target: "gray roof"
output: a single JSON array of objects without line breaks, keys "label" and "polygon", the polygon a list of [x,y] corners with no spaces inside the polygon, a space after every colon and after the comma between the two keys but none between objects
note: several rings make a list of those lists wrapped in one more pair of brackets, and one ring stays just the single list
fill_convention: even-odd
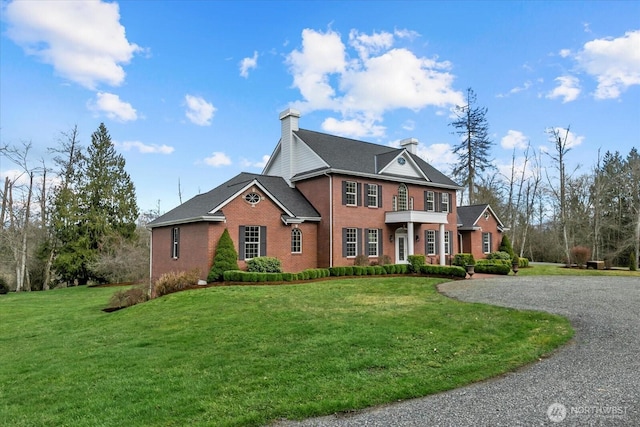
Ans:
[{"label": "gray roof", "polygon": [[283,215],[289,218],[297,218],[311,220],[320,220],[320,214],[298,190],[290,187],[282,177],[247,173],[243,172],[208,192],[196,196],[147,224],[149,228],[190,222],[209,221],[219,221],[224,219],[224,205],[221,210],[219,207],[224,204],[244,187],[255,181],[261,186],[274,198],[274,202],[278,203],[289,212]]},{"label": "gray roof", "polygon": [[[329,169],[351,172],[360,175],[377,175],[379,171],[402,152],[404,148],[395,148],[327,134],[303,129],[299,129],[293,133],[299,138],[329,165]],[[459,185],[415,154],[410,154],[415,163],[429,179],[429,183],[442,186],[459,188]]]},{"label": "gray roof", "polygon": [[497,221],[499,227],[503,228],[504,226],[489,204],[476,204],[478,205],[458,206],[457,209],[457,214],[458,230],[472,230],[476,225],[482,214],[488,209]]}]

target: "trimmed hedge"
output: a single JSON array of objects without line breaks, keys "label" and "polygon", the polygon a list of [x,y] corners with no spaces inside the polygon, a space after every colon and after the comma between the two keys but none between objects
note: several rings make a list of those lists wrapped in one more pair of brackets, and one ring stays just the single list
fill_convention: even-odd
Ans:
[{"label": "trimmed hedge", "polygon": [[475,267],[475,272],[478,273],[495,274],[504,275],[508,275],[511,270],[511,262],[508,260],[495,259],[493,260],[480,260],[476,262]]},{"label": "trimmed hedge", "polygon": [[430,264],[426,264],[420,267],[420,273],[429,275],[466,278],[466,270],[459,266],[446,266]]},{"label": "trimmed hedge", "polygon": [[426,260],[425,255],[419,254],[416,255],[409,255],[407,259],[409,263],[411,272],[416,272],[416,273],[421,271],[421,267],[425,265],[426,264]]},{"label": "trimmed hedge", "polygon": [[452,264],[457,266],[464,267],[468,265],[475,265],[476,262],[472,253],[459,253],[455,255],[453,259]]}]

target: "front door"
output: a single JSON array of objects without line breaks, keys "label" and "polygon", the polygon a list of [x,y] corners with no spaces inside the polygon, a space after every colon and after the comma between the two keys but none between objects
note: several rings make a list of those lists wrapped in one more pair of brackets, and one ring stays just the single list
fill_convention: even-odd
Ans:
[{"label": "front door", "polygon": [[407,244],[408,234],[405,232],[396,232],[395,241],[395,246],[396,264],[405,264],[408,262],[407,258],[408,254],[408,242]]}]

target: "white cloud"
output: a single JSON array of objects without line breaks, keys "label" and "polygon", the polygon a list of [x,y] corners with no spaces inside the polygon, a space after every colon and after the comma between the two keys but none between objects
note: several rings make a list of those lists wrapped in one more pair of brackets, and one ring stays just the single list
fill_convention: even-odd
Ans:
[{"label": "white cloud", "polygon": [[258,52],[254,50],[254,54],[253,57],[249,57],[243,58],[241,62],[240,63],[240,75],[245,78],[248,78],[249,74],[249,70],[254,69],[257,67]]},{"label": "white cloud", "polygon": [[121,147],[125,151],[129,151],[133,149],[137,149],[140,153],[145,154],[170,154],[174,152],[174,147],[166,145],[149,144],[145,144],[139,141],[125,141],[121,143],[116,143],[116,146]]},{"label": "white cloud", "polygon": [[640,30],[626,32],[623,37],[598,39],[586,42],[582,50],[576,56],[577,62],[587,73],[596,78],[598,85],[594,95],[595,99],[611,99],[618,98],[622,92],[632,85],[640,85]]},{"label": "white cloud", "polygon": [[510,91],[506,94],[499,94],[495,97],[501,98],[505,98],[513,94],[514,94],[528,90],[532,85],[532,81],[528,80],[521,86],[517,86],[509,90]]},{"label": "white cloud", "polygon": [[37,1],[13,1],[4,7],[5,17],[9,24],[8,36],[28,54],[35,56],[43,62],[51,65],[60,76],[90,89],[95,89],[100,82],[114,87],[123,83],[126,75],[121,65],[129,63],[134,54],[143,50],[137,45],[127,40],[124,27],[120,23],[119,7],[117,3],[109,3],[98,1]]},{"label": "white cloud", "polygon": [[225,153],[221,152],[213,152],[211,156],[204,159],[204,163],[210,166],[217,167],[231,165],[231,160]]},{"label": "white cloud", "polygon": [[256,161],[251,161],[247,159],[242,159],[240,164],[244,167],[263,168],[264,168],[271,157],[268,155],[264,155],[260,161],[254,162]]},{"label": "white cloud", "polygon": [[508,149],[512,149],[516,148],[521,149],[525,149],[528,145],[529,140],[522,132],[514,130],[509,130],[506,135],[502,138],[500,143],[503,148]]},{"label": "white cloud", "polygon": [[402,125],[402,129],[406,130],[407,131],[412,131],[414,130],[416,125],[414,120],[406,120]]},{"label": "white cloud", "polygon": [[464,100],[461,93],[452,89],[454,77],[449,71],[452,65],[448,62],[416,56],[409,49],[393,47],[398,38],[412,37],[416,34],[404,30],[393,33],[381,32],[368,35],[352,30],[349,36],[349,45],[355,53],[354,58],[350,59],[345,45],[337,32],[329,30],[324,33],[305,28],[302,33],[302,50],[293,50],[286,59],[293,78],[293,86],[299,90],[303,99],[293,104],[294,108],[306,112],[325,109],[340,113],[342,117],[329,119],[324,124],[324,130],[334,129],[339,133],[351,136],[363,136],[380,135],[385,129],[380,124],[385,112],[396,109],[407,108],[417,111],[428,106],[443,108],[463,104]]},{"label": "white cloud", "polygon": [[546,98],[552,99],[561,98],[563,103],[574,101],[578,97],[581,92],[579,81],[578,77],[566,75],[568,76],[561,76],[556,78],[555,81],[559,82],[559,85],[546,95]]},{"label": "white cloud", "polygon": [[88,101],[88,108],[98,114],[103,113],[110,119],[122,122],[133,121],[137,120],[138,117],[137,112],[129,103],[120,100],[119,96],[111,93],[101,92],[97,92],[95,101]]},{"label": "white cloud", "polygon": [[581,144],[584,140],[585,136],[579,136],[572,132],[564,128],[557,127],[546,130],[549,137],[549,142],[555,145],[555,138],[554,134],[560,137],[563,142],[566,140],[565,148],[569,149],[577,146]]},{"label": "white cloud", "polygon": [[185,113],[187,118],[193,123],[200,126],[209,126],[216,110],[216,109],[211,103],[207,102],[204,98],[187,94],[185,97],[185,101],[187,108]]}]

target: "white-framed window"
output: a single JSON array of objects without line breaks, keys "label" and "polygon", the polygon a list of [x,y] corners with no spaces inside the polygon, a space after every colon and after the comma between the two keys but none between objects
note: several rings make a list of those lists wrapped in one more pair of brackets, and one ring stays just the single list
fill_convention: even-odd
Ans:
[{"label": "white-framed window", "polygon": [[378,257],[379,239],[380,238],[378,229],[367,229],[367,256]]},{"label": "white-framed window", "polygon": [[406,211],[408,208],[408,193],[407,186],[403,183],[399,186],[398,190],[397,201],[397,211]]},{"label": "white-framed window", "polygon": [[427,255],[435,255],[436,253],[436,231],[434,230],[427,230],[426,247]]},{"label": "white-framed window", "polygon": [[428,211],[435,211],[435,193],[432,191],[427,191],[425,194],[425,210]]},{"label": "white-framed window", "polygon": [[367,188],[367,206],[370,207],[378,207],[378,186],[376,185],[368,185]]},{"label": "white-framed window", "polygon": [[346,257],[353,257],[357,256],[357,228],[346,228],[346,238],[345,242],[346,248]]},{"label": "white-framed window", "polygon": [[482,237],[483,253],[487,254],[491,253],[491,237],[492,239],[491,233],[485,232],[487,233],[482,233]]},{"label": "white-framed window", "polygon": [[451,234],[449,231],[445,231],[444,234],[444,253],[448,255],[452,254],[451,253],[451,245],[450,238]]},{"label": "white-framed window", "polygon": [[441,203],[440,210],[443,212],[449,212],[450,199],[448,198],[450,197],[449,193],[445,192],[441,193]]},{"label": "white-framed window", "polygon": [[171,251],[171,257],[175,259],[179,258],[179,254],[180,234],[180,229],[179,227],[175,227],[173,228],[172,229],[172,237],[171,242],[172,240]]},{"label": "white-framed window", "polygon": [[294,228],[291,232],[291,252],[294,253],[302,253],[302,233],[300,229],[296,228]]},{"label": "white-framed window", "polygon": [[260,226],[245,226],[245,230],[244,243],[245,246],[244,251],[245,259],[249,259],[254,258],[260,256]]},{"label": "white-framed window", "polygon": [[352,181],[347,181],[346,184],[345,188],[345,192],[346,204],[351,206],[355,206],[357,202],[357,183]]}]

